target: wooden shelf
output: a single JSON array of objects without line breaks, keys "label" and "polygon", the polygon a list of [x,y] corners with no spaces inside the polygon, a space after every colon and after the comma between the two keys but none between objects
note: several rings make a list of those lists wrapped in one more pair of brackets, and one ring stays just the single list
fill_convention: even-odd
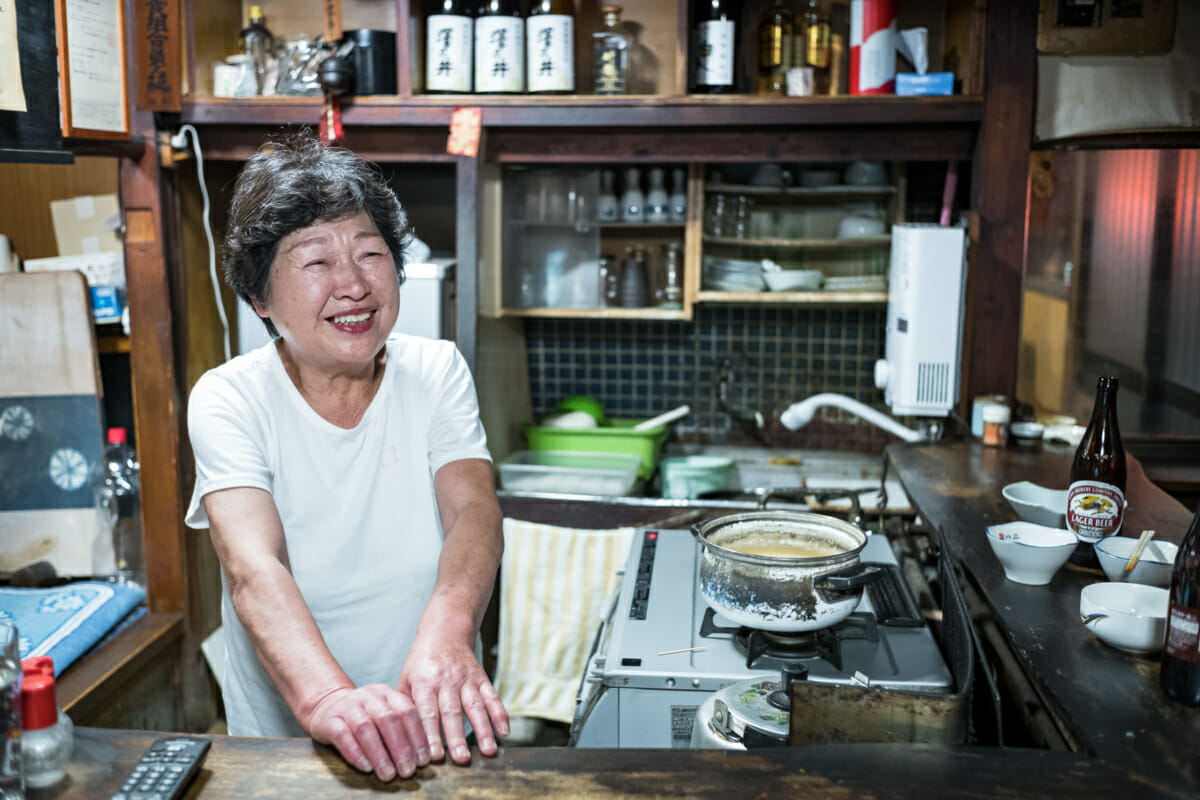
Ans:
[{"label": "wooden shelf", "polygon": [[[343,106],[343,125],[406,125],[447,127],[454,109],[463,105],[483,108],[483,125],[493,127],[561,126],[573,127],[725,125],[760,126],[895,124],[909,126],[962,123],[974,124],[982,120],[982,98],[962,96],[934,97],[861,96],[851,97],[762,97],[751,95],[708,96],[700,95],[665,96],[651,95],[614,97],[591,95],[545,96],[419,95],[415,96],[369,96],[346,101]],[[183,103],[182,121],[194,124],[316,124],[322,109],[321,98],[276,96],[251,98],[190,98]]]},{"label": "wooden shelf", "polygon": [[696,297],[696,303],[751,304],[795,304],[818,305],[872,305],[887,304],[889,297],[888,292],[854,291],[780,292],[745,293],[708,290],[701,290]]},{"label": "wooden shelf", "polygon": [[507,317],[546,318],[591,319],[668,320],[688,320],[690,316],[686,309],[667,309],[659,307],[617,308],[606,307],[589,309],[543,308],[504,308],[502,314]]},{"label": "wooden shelf", "polygon": [[886,235],[848,239],[805,239],[745,238],[717,237],[705,235],[702,240],[705,244],[745,247],[794,249],[803,250],[849,250],[870,249],[890,246],[892,236]]},{"label": "wooden shelf", "polygon": [[551,228],[567,228],[574,229],[578,227],[588,228],[593,227],[606,231],[615,231],[619,232],[632,231],[680,231],[685,227],[685,222],[649,223],[617,222],[603,222],[591,220],[580,222],[546,222],[530,220],[508,219],[505,224],[517,225],[528,227]]},{"label": "wooden shelf", "polygon": [[705,184],[705,194],[714,194],[719,193],[735,195],[746,195],[758,197],[777,197],[792,200],[809,198],[822,200],[848,198],[854,199],[886,197],[896,193],[896,187],[892,185],[873,185],[869,186],[839,185],[823,187],[779,187],[727,184]]},{"label": "wooden shelf", "polygon": [[97,333],[97,352],[102,355],[117,354],[129,354],[131,351],[131,341],[129,336],[119,333],[110,333],[99,331]]}]

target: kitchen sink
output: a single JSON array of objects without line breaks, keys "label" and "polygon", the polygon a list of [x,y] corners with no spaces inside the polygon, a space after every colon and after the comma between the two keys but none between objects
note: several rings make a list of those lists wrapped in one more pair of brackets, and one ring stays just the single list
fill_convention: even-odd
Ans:
[{"label": "kitchen sink", "polygon": [[[863,490],[858,499],[865,510],[878,510],[877,496],[883,471],[883,456],[843,451],[748,447],[724,445],[668,444],[664,456],[708,456],[729,458],[734,462],[733,488],[741,490],[777,489],[794,488]],[[890,477],[886,482],[887,500],[886,509],[890,512],[911,512],[911,504],[898,479]],[[850,500],[843,498],[824,500],[821,505],[832,508],[849,508]]]}]

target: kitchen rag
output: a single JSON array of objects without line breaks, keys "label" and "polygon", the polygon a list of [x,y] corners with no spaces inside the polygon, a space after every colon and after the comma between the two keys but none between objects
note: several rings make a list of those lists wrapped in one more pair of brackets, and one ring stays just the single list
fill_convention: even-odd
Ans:
[{"label": "kitchen rag", "polygon": [[502,558],[497,672],[494,683],[509,715],[535,717],[567,723],[573,719],[576,696],[606,599],[618,586],[617,570],[624,567],[634,528],[598,530],[567,528],[506,518],[503,523],[505,550]]}]

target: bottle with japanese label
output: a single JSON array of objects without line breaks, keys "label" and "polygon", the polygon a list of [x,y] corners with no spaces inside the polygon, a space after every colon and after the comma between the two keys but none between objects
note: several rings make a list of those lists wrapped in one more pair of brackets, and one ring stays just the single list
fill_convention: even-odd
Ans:
[{"label": "bottle with japanese label", "polygon": [[692,37],[693,91],[697,93],[731,93],[736,91],[738,55],[738,42],[741,11],[740,0],[694,0]]},{"label": "bottle with japanese label", "polygon": [[1074,563],[1092,564],[1096,560],[1091,545],[1103,538],[1120,532],[1125,510],[1126,461],[1117,421],[1117,399],[1118,381],[1117,377],[1102,377],[1098,380],[1096,398],[1091,418],[1078,448],[1071,468],[1066,515],[1067,527],[1079,537],[1082,546],[1072,558]]},{"label": "bottle with japanese label", "polygon": [[604,16],[604,27],[593,35],[594,49],[594,92],[599,95],[618,95],[628,93],[629,54],[630,41],[628,36],[620,30],[620,16],[622,7],[614,5],[606,5],[601,9]]},{"label": "bottle with japanese label", "polygon": [[786,73],[791,64],[791,55],[793,31],[793,17],[783,0],[774,0],[760,20],[758,32],[759,43],[758,76],[755,93],[765,95],[784,95],[786,87]]},{"label": "bottle with japanese label", "polygon": [[526,23],[526,63],[528,92],[533,93],[573,93],[575,88],[574,73],[574,12],[572,0],[533,0]]},{"label": "bottle with japanese label", "polygon": [[1160,678],[1163,690],[1169,698],[1188,706],[1200,707],[1200,507],[1177,552],[1171,583],[1164,649],[1162,655]]},{"label": "bottle with japanese label", "polygon": [[472,92],[473,18],[468,0],[437,0],[433,5],[433,12],[426,17],[426,91],[430,93],[467,93]]},{"label": "bottle with japanese label", "polygon": [[819,95],[826,95],[830,93],[831,37],[831,27],[829,10],[823,6],[821,0],[806,0],[801,18],[804,34],[804,59],[798,66],[812,67],[814,79],[814,92]]},{"label": "bottle with japanese label", "polygon": [[474,88],[476,93],[504,94],[509,93],[522,93],[525,89],[524,41],[525,23],[520,10],[519,0],[483,0],[474,23],[475,49],[474,57],[475,69]]}]

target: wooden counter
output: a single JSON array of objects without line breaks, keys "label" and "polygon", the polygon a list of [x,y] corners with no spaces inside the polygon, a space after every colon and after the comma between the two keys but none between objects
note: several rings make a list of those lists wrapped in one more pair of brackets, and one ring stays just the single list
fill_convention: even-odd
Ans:
[{"label": "wooden counter", "polygon": [[[1141,800],[1176,797],[1169,788],[1074,754],[1036,750],[953,749],[908,745],[853,745],[767,749],[750,754],[721,751],[661,750],[580,750],[564,748],[508,748],[491,760],[477,756],[468,767],[438,764],[420,770],[414,778],[384,783],[349,768],[333,751],[304,739],[257,739],[216,736],[199,775],[189,787],[186,798],[331,798],[380,794],[497,800],[539,798],[683,797],[729,800],[748,797],[927,798],[940,796],[985,800],[1008,797],[1094,800],[1100,787],[1105,796],[1136,796]],[[75,754],[66,779],[53,788],[28,791],[29,800],[91,800],[111,795],[157,733],[83,728],[76,730]]]},{"label": "wooden counter", "polygon": [[[1025,479],[1056,490],[1067,486],[1073,450],[1069,448],[1021,449],[985,448],[976,443],[898,444],[888,447],[887,454],[917,511],[944,536],[953,555],[965,568],[998,619],[1022,668],[1064,730],[1065,737],[1077,750],[1154,779],[1171,782],[1192,797],[1200,795],[1200,712],[1169,701],[1160,691],[1158,657],[1140,657],[1111,648],[1087,632],[1078,616],[1079,595],[1083,586],[1107,579],[1102,571],[1066,564],[1046,586],[1026,586],[1008,581],[985,538],[985,526],[1019,519],[1000,493],[1004,485]],[[1156,529],[1158,538],[1179,542],[1192,517],[1186,508],[1149,482],[1136,460],[1130,457],[1124,532]]]}]

